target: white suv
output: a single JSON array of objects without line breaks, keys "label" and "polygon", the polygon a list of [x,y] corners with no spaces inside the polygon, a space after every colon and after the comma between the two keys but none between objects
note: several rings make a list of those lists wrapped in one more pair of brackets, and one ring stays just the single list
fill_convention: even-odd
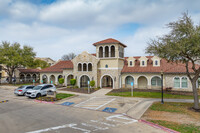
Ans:
[{"label": "white suv", "polygon": [[27,91],[25,95],[30,98],[33,98],[47,95],[47,91],[49,90],[54,91],[56,91],[56,87],[52,84],[44,84],[36,86],[32,89]]}]

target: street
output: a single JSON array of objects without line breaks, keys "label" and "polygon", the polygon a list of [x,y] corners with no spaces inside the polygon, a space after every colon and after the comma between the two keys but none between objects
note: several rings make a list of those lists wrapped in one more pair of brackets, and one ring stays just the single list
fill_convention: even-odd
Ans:
[{"label": "street", "polygon": [[[7,100],[9,102],[0,103],[0,132],[3,133],[26,133],[24,132],[35,133],[47,132],[54,133],[87,133],[94,132],[101,133],[99,132],[112,133],[133,133],[133,132],[137,133],[141,132],[142,133],[155,133],[160,132],[158,133],[165,132],[140,122],[135,119],[120,113],[109,113],[100,111],[97,109],[105,105],[99,106],[95,106],[95,109],[88,109],[85,105],[88,99],[84,101],[80,102],[74,106],[64,106],[60,104],[39,103],[34,101],[34,99],[29,99],[23,96],[15,96],[13,93],[13,89],[0,89],[0,101]],[[105,103],[110,104],[115,100],[105,100]]]}]

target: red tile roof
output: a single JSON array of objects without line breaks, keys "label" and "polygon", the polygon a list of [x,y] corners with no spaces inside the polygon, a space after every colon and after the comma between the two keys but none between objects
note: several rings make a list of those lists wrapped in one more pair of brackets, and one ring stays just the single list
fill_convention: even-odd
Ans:
[{"label": "red tile roof", "polygon": [[50,67],[40,70],[40,72],[62,72],[64,68],[65,69],[73,69],[73,63],[69,60],[67,61],[60,61],[54,65]]},{"label": "red tile roof", "polygon": [[38,69],[17,69],[22,73],[39,73],[41,71]]},{"label": "red tile roof", "polygon": [[[133,67],[128,67],[128,65],[127,58],[129,57],[125,57],[125,63],[123,68],[121,72],[124,73],[160,73],[162,71],[165,73],[186,73],[186,71],[185,64],[181,63],[175,63],[167,62],[167,60],[163,59],[161,59],[161,63],[159,67],[157,67],[153,66],[153,61],[150,59],[154,56],[146,56],[148,59],[147,66],[145,67],[141,67],[140,65],[140,61],[138,59],[141,57],[133,57],[136,59],[135,62],[135,66]],[[191,62],[189,65],[189,72],[193,73],[192,66]],[[199,65],[195,65],[198,67],[199,67]]]},{"label": "red tile roof", "polygon": [[97,46],[99,44],[114,44],[112,43],[116,44],[116,43],[121,45],[125,47],[128,47],[119,41],[115,39],[109,38],[95,43],[92,45]]}]

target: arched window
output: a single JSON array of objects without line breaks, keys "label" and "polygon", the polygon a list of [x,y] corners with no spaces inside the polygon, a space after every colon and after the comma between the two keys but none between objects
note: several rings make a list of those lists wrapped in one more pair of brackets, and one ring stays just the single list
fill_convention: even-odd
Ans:
[{"label": "arched window", "polygon": [[88,65],[88,71],[92,71],[92,64],[90,62]]},{"label": "arched window", "polygon": [[156,59],[155,64],[156,67],[158,65],[158,61]]},{"label": "arched window", "polygon": [[115,46],[111,46],[111,57],[115,57]]},{"label": "arched window", "polygon": [[105,68],[108,68],[108,65],[106,63]]},{"label": "arched window", "polygon": [[142,66],[146,65],[145,64],[145,61],[142,61]]},{"label": "arched window", "polygon": [[83,71],[87,71],[87,64],[85,62],[83,65]]},{"label": "arched window", "polygon": [[103,47],[99,47],[99,58],[102,58],[103,56]]},{"label": "arched window", "polygon": [[182,77],[181,82],[181,87],[183,88],[187,88],[188,87],[187,78],[188,77]]},{"label": "arched window", "polygon": [[82,64],[80,62],[78,65],[78,71],[82,71]]},{"label": "arched window", "polygon": [[176,88],[180,88],[180,78],[179,77],[175,77],[174,80],[174,87]]},{"label": "arched window", "polygon": [[132,66],[132,61],[130,61],[130,66]]},{"label": "arched window", "polygon": [[107,45],[105,48],[105,57],[109,57],[109,47]]},{"label": "arched window", "polygon": [[156,76],[152,78],[151,81],[151,85],[154,86],[161,86],[161,78]]}]

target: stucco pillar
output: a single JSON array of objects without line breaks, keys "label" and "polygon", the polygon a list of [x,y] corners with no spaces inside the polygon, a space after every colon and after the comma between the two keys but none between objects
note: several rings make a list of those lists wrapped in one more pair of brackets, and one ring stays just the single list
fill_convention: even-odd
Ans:
[{"label": "stucco pillar", "polygon": [[103,58],[105,58],[105,47],[103,47]]},{"label": "stucco pillar", "polygon": [[107,56],[111,57],[111,46],[109,46],[109,55]]}]

